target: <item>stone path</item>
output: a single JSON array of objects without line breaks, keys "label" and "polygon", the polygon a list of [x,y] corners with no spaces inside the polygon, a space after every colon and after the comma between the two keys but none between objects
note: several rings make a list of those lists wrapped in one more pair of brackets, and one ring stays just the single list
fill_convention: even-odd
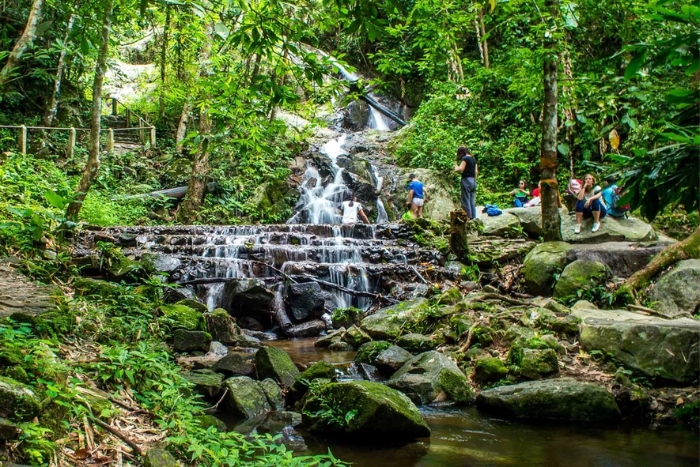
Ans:
[{"label": "stone path", "polygon": [[56,309],[56,303],[51,297],[54,289],[52,287],[39,284],[32,282],[14,270],[11,262],[4,258],[0,259],[0,317],[6,317],[18,312],[34,316],[46,311],[51,311]]}]

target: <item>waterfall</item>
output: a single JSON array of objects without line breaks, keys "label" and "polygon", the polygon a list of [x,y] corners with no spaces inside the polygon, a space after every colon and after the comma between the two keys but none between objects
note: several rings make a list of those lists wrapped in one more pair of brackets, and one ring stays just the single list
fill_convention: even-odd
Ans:
[{"label": "waterfall", "polygon": [[368,128],[375,129],[379,131],[390,131],[390,129],[386,122],[385,123],[384,117],[378,110],[371,106],[370,107],[370,113],[367,125]]},{"label": "waterfall", "polygon": [[343,169],[337,165],[337,157],[343,153],[342,147],[347,135],[343,135],[338,138],[329,141],[319,150],[330,159],[334,180],[324,188],[319,171],[309,163],[302,179],[300,204],[304,207],[286,222],[289,224],[296,223],[321,224],[340,224],[342,217],[338,213],[338,209],[343,199],[343,195],[348,189],[343,180]]},{"label": "waterfall", "polygon": [[377,208],[377,215],[376,224],[388,223],[388,216],[383,203],[381,199],[381,191],[383,183],[383,177],[380,177],[377,168],[372,164],[370,164],[371,171],[376,183],[375,185],[377,190],[377,198],[376,202]]}]

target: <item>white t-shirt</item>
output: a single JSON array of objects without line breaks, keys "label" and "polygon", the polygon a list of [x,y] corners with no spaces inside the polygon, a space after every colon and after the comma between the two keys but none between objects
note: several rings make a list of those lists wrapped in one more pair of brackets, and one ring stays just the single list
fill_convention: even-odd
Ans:
[{"label": "white t-shirt", "polygon": [[361,204],[355,201],[351,207],[350,205],[350,201],[343,201],[342,204],[343,217],[342,218],[342,224],[352,224],[358,222],[358,212],[363,209]]}]

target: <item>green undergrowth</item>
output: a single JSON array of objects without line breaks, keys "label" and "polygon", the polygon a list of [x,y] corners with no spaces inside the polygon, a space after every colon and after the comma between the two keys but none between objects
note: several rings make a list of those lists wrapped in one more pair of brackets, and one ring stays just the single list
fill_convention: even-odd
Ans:
[{"label": "green undergrowth", "polygon": [[167,434],[166,440],[169,451],[188,465],[213,466],[316,465],[320,466],[345,465],[330,455],[297,456],[270,436],[247,436],[234,432],[220,432],[214,427],[203,427],[197,418],[206,406],[200,397],[193,395],[192,385],[180,375],[180,369],[164,345],[168,328],[156,315],[156,310],[161,304],[161,287],[159,281],[147,280],[131,285],[64,277],[68,281],[75,281],[76,292],[72,298],[59,296],[59,309],[55,314],[44,317],[0,321],[0,375],[10,377],[30,386],[43,402],[42,414],[36,423],[32,421],[20,423],[21,435],[11,452],[13,460],[39,465],[49,465],[50,460],[59,447],[55,442],[80,429],[84,418],[102,417],[108,419],[114,415],[107,407],[95,408],[81,394],[80,387],[89,387],[91,382],[120,400],[120,393],[127,392],[144,409],[153,414],[153,423]]}]

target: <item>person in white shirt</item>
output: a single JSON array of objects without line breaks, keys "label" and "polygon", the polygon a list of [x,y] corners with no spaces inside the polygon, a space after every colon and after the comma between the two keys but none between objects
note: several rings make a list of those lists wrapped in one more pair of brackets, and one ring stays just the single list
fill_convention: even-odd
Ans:
[{"label": "person in white shirt", "polygon": [[368,224],[370,223],[366,215],[363,210],[361,203],[357,202],[357,197],[354,196],[350,199],[342,202],[342,224],[354,224],[358,222],[358,216],[364,223]]}]

